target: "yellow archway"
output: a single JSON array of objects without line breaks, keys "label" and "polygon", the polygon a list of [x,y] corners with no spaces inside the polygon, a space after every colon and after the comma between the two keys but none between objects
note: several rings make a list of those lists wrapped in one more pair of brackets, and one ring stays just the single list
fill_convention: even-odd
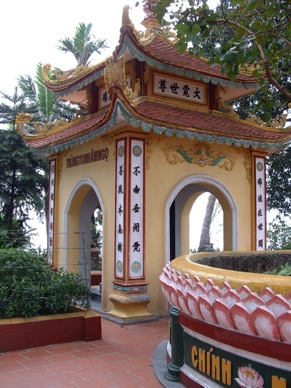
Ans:
[{"label": "yellow archway", "polygon": [[64,248],[65,246],[64,257],[67,270],[75,272],[79,271],[85,280],[87,285],[90,286],[91,256],[91,217],[96,207],[99,207],[104,215],[104,208],[99,191],[95,183],[90,179],[84,178],[76,184],[69,197],[64,213]]},{"label": "yellow archway", "polygon": [[[217,198],[220,203],[223,210],[224,217],[223,222],[223,250],[237,250],[237,206],[235,201],[229,190],[219,181],[212,177],[204,175],[194,175],[187,177],[178,183],[171,193],[166,204],[165,218],[166,232],[165,241],[166,263],[176,257],[189,252],[189,214],[194,201],[204,192],[210,192]],[[175,225],[173,229],[173,221]],[[175,248],[173,250],[173,244]]]}]

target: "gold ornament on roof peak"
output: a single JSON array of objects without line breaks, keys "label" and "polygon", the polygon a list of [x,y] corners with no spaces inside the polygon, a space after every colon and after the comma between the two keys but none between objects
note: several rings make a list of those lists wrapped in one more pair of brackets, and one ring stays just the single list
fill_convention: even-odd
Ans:
[{"label": "gold ornament on roof peak", "polygon": [[23,113],[19,113],[21,114],[17,115],[16,122],[16,127],[18,132],[23,135],[28,136],[46,135],[49,131],[58,130],[63,128],[69,124],[68,122],[64,120],[60,120],[56,122],[47,123],[37,122],[33,122],[33,117],[31,114]]},{"label": "gold ornament on roof peak", "polygon": [[45,82],[53,83],[57,83],[80,77],[82,75],[93,69],[88,66],[82,65],[78,65],[76,68],[65,71],[58,69],[52,69],[50,64],[47,64],[43,66],[42,71],[42,76]]},{"label": "gold ornament on roof peak", "polygon": [[239,67],[239,74],[242,75],[248,76],[252,76],[254,71],[257,70],[259,71],[260,70],[260,66],[251,64],[245,64]]},{"label": "gold ornament on roof peak", "polygon": [[243,119],[241,119],[239,115],[236,112],[231,104],[226,102],[224,102],[219,104],[219,110],[230,118],[241,121],[244,121],[251,124],[251,125],[255,125],[259,127],[267,127],[275,129],[282,129],[286,126],[287,114],[283,114],[274,118],[273,118],[268,122],[264,122],[260,117],[255,115],[251,117]]},{"label": "gold ornament on roof peak", "polygon": [[126,87],[125,70],[125,59],[123,54],[120,58],[116,58],[112,56],[107,59],[106,62],[106,66],[104,70],[105,83],[107,90],[111,87],[116,85],[120,85],[124,91]]},{"label": "gold ornament on roof peak", "polygon": [[137,105],[141,102],[143,98],[141,95],[141,84],[140,79],[137,79],[136,81],[133,89],[127,86],[125,88],[125,94],[130,101],[132,105]]}]

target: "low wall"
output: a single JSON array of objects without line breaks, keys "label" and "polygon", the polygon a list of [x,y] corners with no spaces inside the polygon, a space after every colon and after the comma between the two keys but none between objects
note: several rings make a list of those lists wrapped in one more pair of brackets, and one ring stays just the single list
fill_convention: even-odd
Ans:
[{"label": "low wall", "polygon": [[4,319],[0,320],[0,352],[4,352],[36,347],[60,343],[64,343],[76,341],[90,341],[102,339],[101,316],[92,310],[85,311],[28,318],[20,318]]},{"label": "low wall", "polygon": [[[179,257],[165,267],[160,278],[163,292],[167,300],[177,313],[178,321],[183,333],[180,340],[171,337],[171,344],[168,348],[168,358],[178,360],[179,378],[186,387],[235,387],[240,386],[282,388],[291,386],[291,279],[287,276],[268,275],[254,272],[245,272],[229,269],[233,268],[248,268],[247,262],[248,258],[253,262],[251,269],[255,271],[255,261],[257,256],[260,268],[265,267],[271,271],[274,262],[282,264],[291,261],[291,251],[273,252],[224,252],[203,253]],[[184,354],[176,355],[176,345],[183,340],[183,348],[177,351]],[[228,269],[217,268],[217,263],[227,262]]]},{"label": "low wall", "polygon": [[100,271],[91,271],[91,286],[93,286],[100,285],[100,284],[102,281],[102,272]]}]

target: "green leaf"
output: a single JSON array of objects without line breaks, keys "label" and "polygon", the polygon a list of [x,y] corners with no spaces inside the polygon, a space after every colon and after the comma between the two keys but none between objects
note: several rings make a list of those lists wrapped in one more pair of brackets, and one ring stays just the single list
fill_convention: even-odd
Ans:
[{"label": "green leaf", "polygon": [[271,117],[271,113],[269,112],[265,112],[261,115],[261,119],[265,122],[268,123],[270,121]]},{"label": "green leaf", "polygon": [[190,30],[188,25],[183,23],[178,23],[176,26],[177,31],[179,36],[188,35],[190,34]]},{"label": "green leaf", "polygon": [[253,0],[249,1],[246,3],[245,4],[248,11],[252,11],[256,9],[257,7],[258,2],[259,1],[255,0],[256,1]]},{"label": "green leaf", "polygon": [[237,51],[228,51],[224,56],[224,60],[229,63],[232,63],[237,61]]},{"label": "green leaf", "polygon": [[255,69],[252,73],[253,76],[258,77],[260,76],[260,73],[258,69]]},{"label": "green leaf", "polygon": [[191,35],[191,41],[193,45],[194,46],[199,45],[201,41],[201,39],[198,35],[192,34]]},{"label": "green leaf", "polygon": [[252,29],[254,29],[258,31],[261,31],[262,29],[265,25],[263,21],[259,19],[255,19],[253,23],[252,24]]},{"label": "green leaf", "polygon": [[186,42],[179,41],[176,45],[177,50],[180,52],[185,52],[187,50],[187,46],[188,46]]},{"label": "green leaf", "polygon": [[246,33],[245,29],[241,26],[240,26],[236,28],[237,38],[240,39],[246,34]]},{"label": "green leaf", "polygon": [[201,28],[198,24],[194,23],[196,24],[193,24],[192,29],[192,34],[199,34],[201,32]]}]

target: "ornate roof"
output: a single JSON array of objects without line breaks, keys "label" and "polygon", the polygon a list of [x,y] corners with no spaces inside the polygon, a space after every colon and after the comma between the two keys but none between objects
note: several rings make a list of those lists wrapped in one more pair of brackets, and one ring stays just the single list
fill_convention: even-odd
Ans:
[{"label": "ornate roof", "polygon": [[96,137],[118,131],[120,127],[126,124],[145,132],[153,131],[157,134],[165,133],[168,137],[175,135],[179,138],[185,137],[202,141],[216,142],[222,144],[258,148],[264,149],[268,152],[275,152],[286,147],[291,138],[291,129],[287,129],[268,127],[249,120],[241,120],[233,114],[228,114],[210,109],[206,106],[188,106],[167,101],[152,95],[140,96],[138,85],[131,89],[125,85],[125,63],[134,59],[147,64],[147,67],[176,76],[221,86],[217,90],[222,90],[226,95],[228,91],[235,89],[239,95],[246,93],[255,88],[257,84],[256,78],[240,74],[233,83],[223,75],[218,67],[210,66],[206,60],[195,58],[186,53],[178,53],[175,48],[173,42],[158,31],[150,29],[143,33],[137,33],[126,14],[123,18],[123,26],[120,31],[120,41],[111,58],[90,68],[82,66],[67,72],[59,72],[55,74],[56,79],[52,82],[46,75],[49,66],[44,67],[44,76],[47,88],[57,95],[69,100],[75,94],[97,80],[102,80],[106,87],[111,100],[110,104],[93,114],[88,114],[82,117],[77,117],[70,122],[61,122],[39,127],[33,133],[29,132],[27,124],[32,118],[22,114],[18,119],[18,127],[26,143],[47,155],[73,147]]},{"label": "ornate roof", "polygon": [[174,42],[158,31],[147,34],[138,39],[134,29],[129,26],[122,26],[121,31],[120,42],[116,49],[116,53],[119,57],[128,50],[136,58],[147,63],[150,66],[155,66],[160,70],[164,70],[170,73],[175,73],[180,76],[185,75],[185,76],[206,82],[210,82],[224,86],[239,87],[258,87],[257,78],[252,76],[238,75],[234,82],[230,81],[227,76],[223,75],[219,67],[208,64],[207,59],[200,59],[190,55],[186,52],[180,53],[174,46]]},{"label": "ornate roof", "polygon": [[291,136],[291,131],[281,130],[274,128],[268,128],[218,112],[209,112],[194,110],[189,110],[181,107],[171,106],[146,99],[142,99],[139,104],[130,104],[120,88],[116,93],[109,109],[65,124],[61,127],[34,135],[24,135],[25,140],[28,145],[41,151],[45,154],[52,154],[78,145],[103,135],[108,134],[125,123],[134,128],[140,128],[145,132],[152,131],[157,134],[164,134],[169,137],[175,135],[179,138],[187,137],[192,140],[196,139],[200,141],[216,142],[222,144],[258,148],[273,152],[285,147]]},{"label": "ornate roof", "polygon": [[[113,53],[113,58],[119,58],[125,54],[128,60],[135,58],[151,67],[155,67],[160,70],[201,81],[208,83],[218,84],[224,87],[237,88],[246,90],[240,92],[240,95],[247,94],[249,89],[259,89],[258,79],[252,76],[239,74],[234,81],[230,81],[228,77],[222,73],[219,67],[208,64],[207,60],[194,57],[186,52],[182,53],[178,52],[174,45],[175,41],[169,36],[161,30],[157,28],[153,28],[151,23],[145,32],[138,32],[130,21],[128,15],[123,15],[123,25],[120,31],[120,37],[119,42]],[[55,71],[56,79],[53,81],[47,77],[45,72],[43,73],[46,87],[52,92],[58,96],[64,96],[82,88],[102,76],[107,61],[105,61],[90,68],[86,66],[80,66],[75,69],[64,72]],[[46,65],[46,69],[50,65]]]}]

